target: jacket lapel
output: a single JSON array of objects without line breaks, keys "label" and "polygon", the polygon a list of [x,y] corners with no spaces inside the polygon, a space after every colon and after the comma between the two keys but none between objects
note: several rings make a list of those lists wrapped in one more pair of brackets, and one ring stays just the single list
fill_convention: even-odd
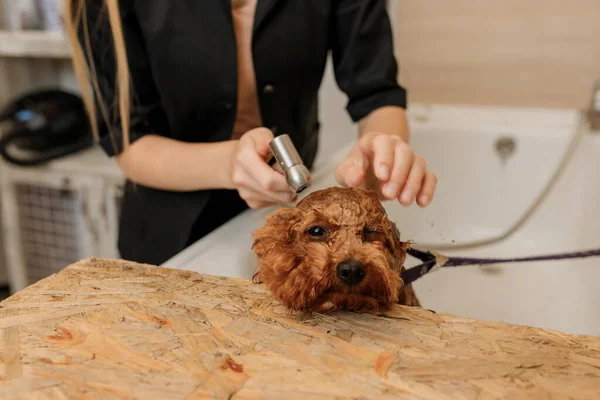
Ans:
[{"label": "jacket lapel", "polygon": [[253,30],[255,34],[259,29],[261,25],[265,20],[266,18],[276,5],[285,0],[257,0],[257,3],[255,15],[254,28]]}]

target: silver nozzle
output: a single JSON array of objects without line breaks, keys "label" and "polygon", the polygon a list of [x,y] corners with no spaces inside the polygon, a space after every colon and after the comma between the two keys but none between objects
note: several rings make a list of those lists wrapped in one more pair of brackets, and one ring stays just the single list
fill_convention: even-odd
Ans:
[{"label": "silver nozzle", "polygon": [[310,172],[306,167],[292,142],[288,134],[284,134],[276,137],[271,141],[270,146],[272,152],[277,162],[280,166],[286,178],[287,182],[291,189],[298,193],[302,191],[311,184],[312,180]]}]

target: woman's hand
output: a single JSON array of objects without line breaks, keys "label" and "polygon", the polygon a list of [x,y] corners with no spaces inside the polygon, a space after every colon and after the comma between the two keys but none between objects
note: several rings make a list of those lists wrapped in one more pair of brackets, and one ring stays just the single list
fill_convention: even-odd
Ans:
[{"label": "woman's hand", "polygon": [[231,158],[231,184],[238,192],[241,198],[247,203],[250,208],[261,208],[276,204],[293,202],[298,197],[289,187],[283,174],[275,170],[267,164],[270,152],[269,143],[275,137],[269,129],[263,128],[257,128],[247,132],[235,143]]},{"label": "woman's hand", "polygon": [[397,198],[402,205],[408,206],[415,201],[421,207],[427,206],[432,200],[437,183],[437,177],[431,172],[427,171],[425,160],[420,156],[414,153],[410,146],[398,136],[373,132],[364,134],[359,140],[345,160],[338,167],[336,171],[336,178],[341,185],[348,186],[358,186],[365,185],[372,188],[379,194],[380,198],[389,200]]}]

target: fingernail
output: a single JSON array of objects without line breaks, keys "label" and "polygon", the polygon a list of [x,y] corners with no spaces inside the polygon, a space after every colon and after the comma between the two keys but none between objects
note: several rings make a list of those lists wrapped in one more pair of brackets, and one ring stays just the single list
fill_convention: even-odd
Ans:
[{"label": "fingernail", "polygon": [[399,187],[397,184],[392,182],[387,185],[385,191],[387,197],[391,199],[397,197],[397,194]]},{"label": "fingernail", "polygon": [[405,189],[402,194],[400,199],[403,204],[410,204],[413,200],[413,194],[411,190],[409,189]]},{"label": "fingernail", "polygon": [[421,204],[424,206],[428,204],[430,200],[430,197],[426,195],[424,195],[419,199],[421,200]]},{"label": "fingernail", "polygon": [[380,179],[383,180],[387,181],[389,177],[389,169],[387,166],[383,165],[381,167],[380,165],[379,171]]}]

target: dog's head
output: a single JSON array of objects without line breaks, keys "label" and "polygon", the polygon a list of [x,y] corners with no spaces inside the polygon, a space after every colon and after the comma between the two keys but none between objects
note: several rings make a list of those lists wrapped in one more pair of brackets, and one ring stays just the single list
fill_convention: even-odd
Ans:
[{"label": "dog's head", "polygon": [[406,257],[407,243],[401,242],[399,232],[390,220],[375,192],[354,188],[333,187],[311,193],[293,208],[281,208],[270,214],[263,226],[254,232],[253,249],[258,257],[259,269],[255,275],[255,281],[264,283],[277,299],[291,309],[323,312],[339,310],[384,309],[397,302],[403,283],[399,275]]}]

